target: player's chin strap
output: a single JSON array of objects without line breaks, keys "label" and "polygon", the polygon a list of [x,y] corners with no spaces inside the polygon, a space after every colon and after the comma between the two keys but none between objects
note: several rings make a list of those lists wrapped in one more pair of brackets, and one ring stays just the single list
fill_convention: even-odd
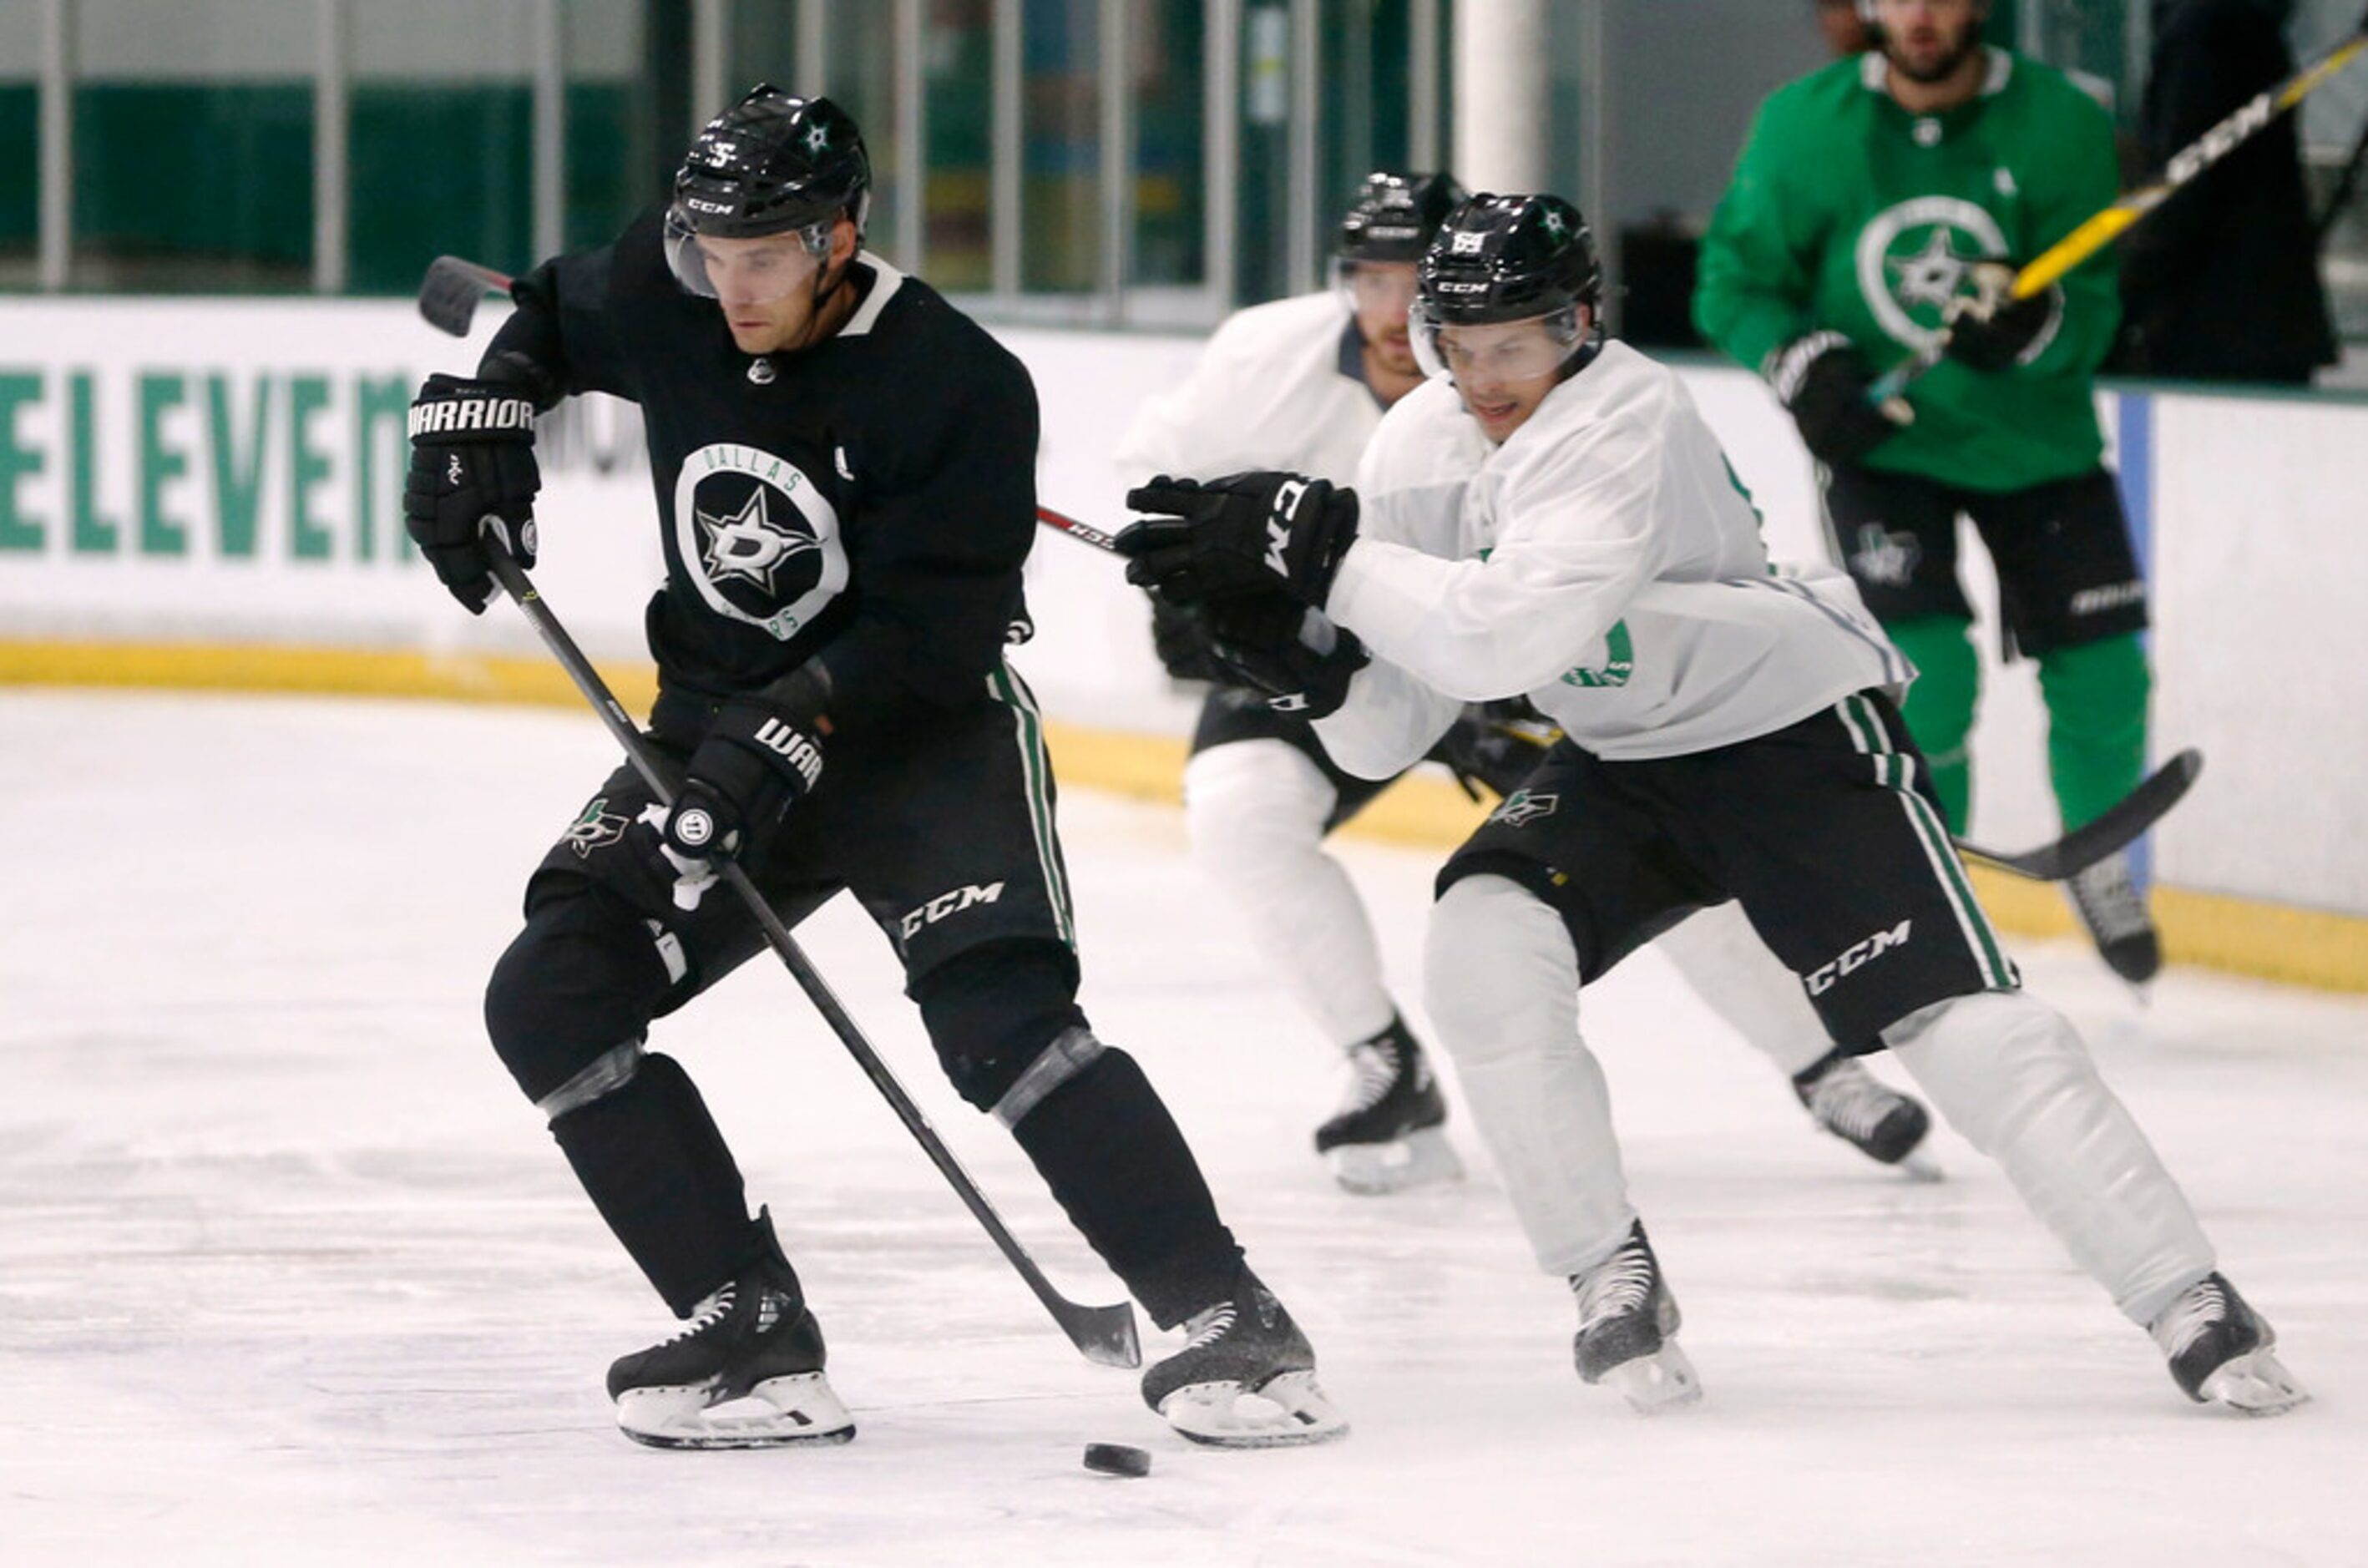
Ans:
[{"label": "player's chin strap", "polygon": [[[1955,847],[1965,858],[2037,881],[2062,881],[2129,845],[2151,828],[2185,794],[2202,770],[2204,757],[2198,748],[2180,750],[2099,817],[2047,844],[2024,852],[2000,851],[1952,836]],[[1107,552],[1116,553],[1115,535],[1041,505],[1036,511],[1038,522]]]},{"label": "player's chin strap", "polygon": [[819,340],[816,335],[825,316],[828,305],[842,287],[848,286],[850,274],[861,249],[862,233],[858,227],[855,244],[847,259],[833,268],[826,265],[817,271],[807,324],[800,341],[791,352],[795,352],[811,347]]},{"label": "player's chin strap", "polygon": [[[720,861],[720,877],[741,900],[790,973],[973,1216],[1076,1347],[1089,1361],[1132,1368],[1142,1362],[1133,1310],[1127,1301],[1106,1307],[1086,1307],[1062,1297],[1011,1233],[802,951],[785,925],[735,860]],[[661,802],[671,804],[676,790],[621,706],[542,598],[528,575],[498,540],[489,540],[490,573],[529,619],[539,635],[624,751],[632,767]],[[631,1063],[614,1060],[609,1070],[624,1071]]]}]

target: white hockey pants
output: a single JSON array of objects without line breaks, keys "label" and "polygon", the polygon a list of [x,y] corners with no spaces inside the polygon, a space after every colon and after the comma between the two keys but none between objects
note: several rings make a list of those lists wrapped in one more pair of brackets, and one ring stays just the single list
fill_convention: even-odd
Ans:
[{"label": "white hockey pants", "polygon": [[1190,757],[1183,779],[1188,830],[1194,858],[1246,918],[1250,936],[1332,1044],[1344,1050],[1387,1028],[1396,1010],[1383,983],[1380,951],[1368,915],[1345,869],[1324,849],[1325,823],[1337,803],[1335,788],[1309,758],[1282,740],[1252,739],[1213,746]]}]

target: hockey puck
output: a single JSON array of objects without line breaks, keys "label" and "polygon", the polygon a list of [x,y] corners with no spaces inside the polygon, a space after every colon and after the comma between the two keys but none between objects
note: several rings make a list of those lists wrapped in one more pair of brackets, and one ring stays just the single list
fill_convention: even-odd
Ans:
[{"label": "hockey puck", "polygon": [[1151,1467],[1151,1458],[1147,1451],[1139,1448],[1111,1443],[1089,1443],[1085,1447],[1083,1463],[1089,1470],[1116,1476],[1137,1477],[1147,1475]]}]

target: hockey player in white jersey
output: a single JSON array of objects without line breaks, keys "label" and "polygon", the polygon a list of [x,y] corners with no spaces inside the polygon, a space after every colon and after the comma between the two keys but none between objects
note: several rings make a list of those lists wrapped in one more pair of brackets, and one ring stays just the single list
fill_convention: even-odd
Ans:
[{"label": "hockey player in white jersey", "polygon": [[[1182,780],[1190,839],[1197,863],[1234,903],[1303,1009],[1346,1060],[1349,1078],[1340,1105],[1315,1131],[1315,1147],[1347,1190],[1371,1196],[1458,1177],[1463,1168],[1442,1130],[1448,1108],[1430,1065],[1386,988],[1372,924],[1344,867],[1324,849],[1324,838],[1387,788],[1341,771],[1325,754],[1306,717],[1228,676],[1194,618],[1153,597],[1155,645],[1171,676],[1210,682]],[[1220,324],[1189,379],[1141,408],[1114,455],[1131,484],[1167,472],[1287,469],[1349,482],[1385,408],[1423,381],[1406,329],[1417,265],[1436,228],[1466,195],[1449,174],[1372,174],[1339,225],[1331,290],[1249,307]]]},{"label": "hockey player in white jersey", "polygon": [[[1196,619],[1154,597],[1154,641],[1171,676],[1210,681],[1183,780],[1189,835],[1196,860],[1235,903],[1304,1010],[1346,1059],[1350,1073],[1342,1102],[1314,1135],[1342,1187],[1362,1194],[1391,1193],[1462,1173],[1442,1128],[1448,1109],[1429,1065],[1385,986],[1373,926],[1346,871],[1323,841],[1389,785],[1345,772],[1329,758],[1295,696],[1271,698],[1223,669]],[[1189,379],[1142,408],[1116,449],[1115,463],[1133,483],[1167,473],[1285,470],[1347,484],[1385,410],[1424,381],[1407,329],[1417,264],[1438,226],[1464,196],[1450,175],[1373,173],[1343,218],[1334,250],[1334,289],[1248,308],[1221,324]],[[1711,1007],[1783,1072],[1816,1122],[1874,1159],[1929,1177],[1938,1170],[1918,1151],[1930,1125],[1923,1105],[1881,1083],[1829,1038],[1798,985],[1731,905],[1687,920],[1665,936],[1660,949]],[[1464,768],[1490,739],[1467,720],[1438,756]]]},{"label": "hockey player in white jersey", "polygon": [[1577,1370],[1649,1411],[1699,1398],[1700,1384],[1676,1341],[1679,1310],[1627,1192],[1602,1074],[1578,1031],[1579,989],[1688,909],[1733,900],[1803,985],[1834,1038],[1887,1046],[1960,1134],[1999,1164],[2028,1205],[2129,1318],[2149,1329],[2189,1397],[2253,1414],[2279,1413],[2307,1397],[2274,1357],[2271,1330],[2228,1283],[2186,1199],[2063,1017],[2024,994],[1966,882],[1892,698],[1911,674],[1839,571],[1771,569],[1748,499],[1677,376],[1598,331],[1599,270],[1579,213],[1554,197],[1479,197],[1451,219],[1423,261],[1413,335],[1445,371],[1393,408],[1364,458],[1356,492],[1276,472],[1144,487],[1129,503],[1154,517],[1120,536],[1133,579],[1250,631],[1246,606],[1280,597],[1319,611],[1307,631],[1235,650],[1278,687],[1304,687],[1318,662],[1344,696],[1319,730],[1336,761],[1366,776],[1385,776],[1421,754],[1465,700],[1525,693],[1567,736],[1442,869],[1426,951],[1426,1002],[1540,1265],[1574,1290]]}]

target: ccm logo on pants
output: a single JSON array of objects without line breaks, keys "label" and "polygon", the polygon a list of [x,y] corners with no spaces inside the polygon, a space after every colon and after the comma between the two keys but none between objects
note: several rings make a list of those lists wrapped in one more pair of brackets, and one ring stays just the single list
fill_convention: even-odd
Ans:
[{"label": "ccm logo on pants", "polygon": [[985,886],[969,885],[942,893],[900,918],[900,930],[903,937],[909,939],[924,926],[962,910],[997,902],[1005,887],[1005,882],[997,881]]},{"label": "ccm logo on pants", "polygon": [[1820,994],[1831,987],[1837,981],[1887,951],[1906,945],[1910,938],[1911,919],[1902,921],[1894,927],[1875,933],[1847,949],[1836,959],[1813,971],[1804,978],[1809,994]]}]

